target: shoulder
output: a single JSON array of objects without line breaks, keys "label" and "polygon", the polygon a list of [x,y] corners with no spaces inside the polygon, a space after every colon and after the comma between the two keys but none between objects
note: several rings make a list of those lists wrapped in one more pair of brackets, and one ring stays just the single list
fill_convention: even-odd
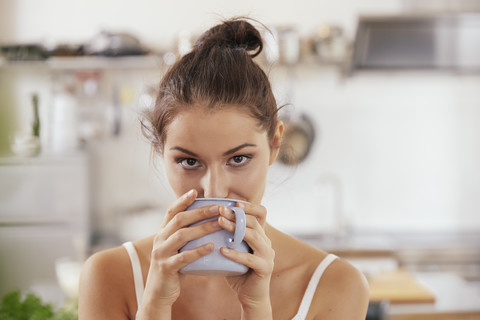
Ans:
[{"label": "shoulder", "polygon": [[130,261],[127,253],[124,247],[121,246],[101,251],[94,254],[87,259],[82,270],[82,278],[94,278],[97,280],[101,280],[104,282],[116,279],[112,276],[118,275],[123,276],[125,269],[130,266]]},{"label": "shoulder", "polygon": [[327,254],[327,253],[312,246],[304,242],[297,238],[282,232],[270,226],[268,227],[268,235],[272,242],[272,246],[276,253],[276,257],[275,266],[278,271],[302,269],[301,273],[305,276],[307,274],[312,273],[317,266]]},{"label": "shoulder", "polygon": [[127,319],[130,313],[131,303],[131,293],[134,289],[133,278],[130,261],[128,254],[123,247],[117,247],[96,253],[89,257],[83,266],[80,280],[79,301],[79,313],[80,319],[99,319],[107,315],[117,315],[119,319]]},{"label": "shoulder", "polygon": [[365,319],[368,306],[369,296],[369,288],[365,276],[356,268],[347,261],[337,258],[331,264],[325,271],[320,281],[315,294],[309,314],[309,319]]},{"label": "shoulder", "polygon": [[[306,319],[324,319],[347,320],[365,319],[369,297],[369,289],[364,275],[350,263],[338,257],[326,268],[318,284]],[[312,246],[298,239],[270,228],[269,232],[276,250],[276,268],[272,283],[277,292],[290,292],[289,304],[298,307],[313,274],[321,262],[327,257],[328,253]],[[286,310],[287,302],[283,300],[284,293],[279,298],[281,302],[277,305],[286,314],[295,314],[298,310],[294,307]],[[293,298],[296,303],[291,303]]]}]

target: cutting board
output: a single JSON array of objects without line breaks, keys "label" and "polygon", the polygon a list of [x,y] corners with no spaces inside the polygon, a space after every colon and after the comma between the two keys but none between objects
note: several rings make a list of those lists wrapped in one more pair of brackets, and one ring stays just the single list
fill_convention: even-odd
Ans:
[{"label": "cutting board", "polygon": [[370,292],[370,301],[375,302],[386,300],[392,304],[409,303],[435,303],[435,297],[432,292],[417,281],[413,274],[404,270],[396,270],[394,271],[387,271],[381,272],[369,278]]}]

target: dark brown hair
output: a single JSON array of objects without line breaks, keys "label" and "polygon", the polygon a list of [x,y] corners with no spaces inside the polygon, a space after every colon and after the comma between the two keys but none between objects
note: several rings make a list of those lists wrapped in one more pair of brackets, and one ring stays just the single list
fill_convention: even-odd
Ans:
[{"label": "dark brown hair", "polygon": [[191,52],[185,55],[168,70],[161,81],[155,105],[152,111],[147,114],[147,125],[143,123],[144,128],[156,151],[162,153],[165,140],[166,130],[173,119],[180,111],[201,106],[207,111],[214,111],[226,106],[240,108],[257,119],[261,129],[266,130],[270,141],[274,136],[277,120],[277,107],[267,75],[253,59],[262,51],[263,46],[261,34],[255,27],[243,18],[236,18],[224,22],[208,30],[198,39]]}]

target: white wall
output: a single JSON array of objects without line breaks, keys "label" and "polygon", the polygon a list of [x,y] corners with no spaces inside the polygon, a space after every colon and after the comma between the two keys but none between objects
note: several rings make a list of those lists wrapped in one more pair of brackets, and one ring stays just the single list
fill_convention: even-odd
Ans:
[{"label": "white wall", "polygon": [[[317,125],[318,135],[311,156],[297,168],[286,168],[278,163],[273,166],[265,199],[271,223],[292,232],[335,231],[339,211],[349,227],[367,230],[426,230],[430,231],[480,229],[480,201],[477,196],[480,185],[480,172],[478,165],[480,158],[480,77],[432,73],[387,73],[359,74],[343,80],[335,70],[305,64],[297,69],[294,83],[282,69],[272,71],[272,80],[280,102],[293,102],[298,112],[303,111],[311,115]],[[401,11],[401,0],[325,1],[244,1],[238,2],[214,0],[206,1],[184,0],[172,2],[162,1],[120,1],[4,0],[0,2],[0,42],[81,42],[89,39],[103,28],[115,31],[124,30],[133,32],[147,45],[157,48],[170,48],[181,31],[197,32],[225,17],[233,15],[248,15],[269,25],[294,24],[302,34],[311,33],[321,23],[337,23],[344,27],[348,35],[353,35],[358,14],[388,13]],[[165,181],[154,172],[148,160],[148,149],[133,126],[120,141],[111,140],[98,154],[97,170],[102,179],[95,188],[97,200],[93,208],[101,215],[99,223],[105,227],[118,211],[131,208],[140,203],[155,204],[171,198]],[[300,217],[294,223],[290,216]]]},{"label": "white wall", "polygon": [[[296,169],[288,170],[277,164],[265,203],[281,212],[280,217],[271,217],[279,227],[295,230],[336,230],[339,216],[346,219],[347,228],[383,231],[427,231],[478,230],[480,226],[480,201],[477,194],[480,189],[480,156],[480,77],[436,72],[382,72],[360,73],[343,81],[327,70],[305,68],[296,80],[294,104],[298,110],[309,113],[316,123],[319,136],[310,157]],[[288,216],[297,216],[298,212],[309,217],[308,222],[293,222]],[[340,206],[334,200],[336,196],[341,198]],[[289,201],[293,196],[297,201]]]},{"label": "white wall", "polygon": [[185,31],[195,33],[217,22],[222,18],[239,15],[246,15],[259,20],[268,25],[281,24],[293,24],[303,33],[313,32],[320,23],[337,23],[345,27],[349,33],[354,31],[357,14],[362,12],[375,13],[395,12],[401,9],[400,0],[390,0],[386,1],[374,0],[351,1],[347,0],[328,1],[324,0],[295,1],[255,0],[234,1],[214,0],[186,0],[170,1],[150,0],[126,1],[104,0],[41,0],[1,0],[0,7],[4,26],[0,29],[0,40],[28,42],[45,41],[56,43],[61,42],[84,41],[89,39],[102,29],[117,31],[125,30],[136,34],[148,44],[157,47],[169,46],[176,38],[179,32]]}]

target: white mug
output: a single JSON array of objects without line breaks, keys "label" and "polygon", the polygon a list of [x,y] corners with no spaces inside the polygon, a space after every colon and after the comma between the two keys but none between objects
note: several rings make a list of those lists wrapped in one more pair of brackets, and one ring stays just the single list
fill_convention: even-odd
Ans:
[{"label": "white mug", "polygon": [[[248,270],[247,266],[231,260],[224,256],[220,251],[220,247],[225,247],[242,252],[249,252],[250,248],[247,243],[243,240],[246,228],[246,222],[244,210],[236,206],[236,202],[244,202],[240,200],[217,198],[198,198],[187,209],[187,211],[205,206],[214,205],[224,206],[234,211],[236,219],[236,226],[235,233],[233,234],[223,229],[196,239],[190,241],[179,250],[181,252],[188,250],[194,249],[210,242],[214,244],[214,250],[207,255],[196,260],[182,268],[180,272],[186,274],[202,275],[209,276],[213,275],[220,276],[233,276],[245,274]],[[217,217],[206,219],[192,225],[196,225],[219,218]]]}]

